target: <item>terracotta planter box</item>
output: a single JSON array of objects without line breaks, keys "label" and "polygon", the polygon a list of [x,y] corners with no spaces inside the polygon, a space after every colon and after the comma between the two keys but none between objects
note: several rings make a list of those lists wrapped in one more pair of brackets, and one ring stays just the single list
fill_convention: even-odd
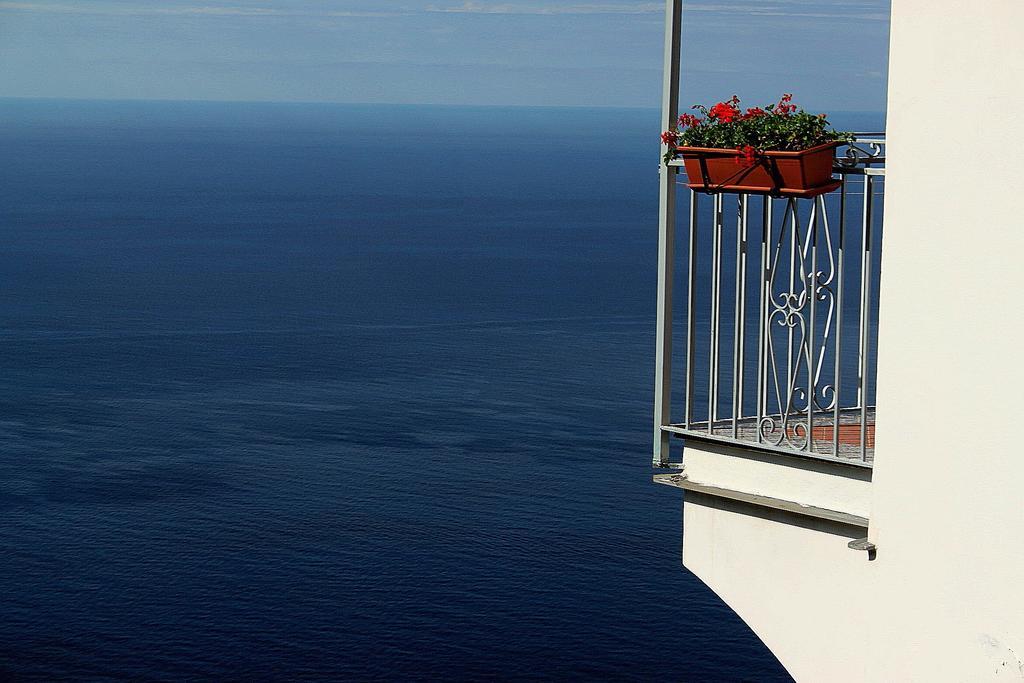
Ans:
[{"label": "terracotta planter box", "polygon": [[690,189],[712,193],[754,193],[785,197],[812,197],[829,192],[839,187],[840,182],[832,178],[834,151],[839,143],[831,142],[801,151],[767,151],[759,155],[754,166],[747,167],[738,162],[741,153],[734,149],[722,149],[680,146],[676,149],[682,155]]}]

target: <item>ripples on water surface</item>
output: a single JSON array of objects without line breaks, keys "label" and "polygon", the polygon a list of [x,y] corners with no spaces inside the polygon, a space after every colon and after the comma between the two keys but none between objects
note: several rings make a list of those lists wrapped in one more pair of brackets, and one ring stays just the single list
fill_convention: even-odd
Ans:
[{"label": "ripples on water surface", "polygon": [[[679,564],[680,495],[650,484],[649,431],[652,375],[657,158],[649,153],[658,122],[651,112],[32,102],[0,101],[2,248],[0,252],[0,610],[0,675],[29,678],[458,680],[462,679],[787,680],[779,666],[743,624]],[[587,139],[606,141],[601,165],[578,165]],[[412,154],[398,153],[394,130],[411,128],[418,144]],[[508,128],[492,140],[495,119]]]}]

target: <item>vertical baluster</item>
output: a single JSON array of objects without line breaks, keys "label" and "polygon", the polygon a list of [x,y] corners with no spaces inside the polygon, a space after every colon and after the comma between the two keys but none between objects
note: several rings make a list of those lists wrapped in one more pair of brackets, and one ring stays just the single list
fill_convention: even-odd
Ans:
[{"label": "vertical baluster", "polygon": [[816,328],[817,274],[817,242],[822,198],[819,196],[814,199],[812,204],[808,230],[809,234],[810,269],[807,273],[807,291],[809,310],[807,331],[805,335],[806,342],[807,364],[807,436],[805,447],[808,452],[814,452],[813,431],[816,384],[815,379],[815,340],[817,332]]},{"label": "vertical baluster", "polygon": [[695,334],[696,284],[696,266],[698,210],[698,193],[690,190],[690,219],[688,249],[688,282],[686,364],[686,375],[684,420],[685,428],[689,429],[693,416],[694,376]]},{"label": "vertical baluster", "polygon": [[745,336],[745,316],[747,253],[747,207],[748,195],[740,194],[737,201],[737,227],[735,305],[734,326],[733,375],[732,438],[738,438],[739,418],[742,411],[743,399]]},{"label": "vertical baluster", "polygon": [[859,392],[860,422],[860,448],[862,461],[867,461],[867,403],[869,399],[869,380],[870,328],[871,280],[872,262],[871,264],[873,205],[873,176],[864,175],[864,204],[862,234],[862,275],[860,307]]},{"label": "vertical baluster", "polygon": [[722,198],[721,194],[716,194],[713,201],[714,223],[712,252],[711,313],[710,327],[711,331],[709,394],[708,425],[708,434],[713,434],[714,424],[718,414],[718,386],[719,364],[719,324],[721,277],[721,255],[723,222],[722,211]]},{"label": "vertical baluster", "polygon": [[755,429],[757,442],[762,442],[760,426],[761,421],[767,409],[767,384],[766,331],[768,302],[767,297],[771,295],[767,285],[769,270],[769,245],[771,240],[772,224],[772,198],[764,196],[762,202],[762,223],[760,273],[760,278],[757,370],[756,421]]},{"label": "vertical baluster", "polygon": [[[797,204],[795,199],[790,198],[787,203],[787,208],[790,212],[790,254],[789,287],[788,294],[791,296],[795,294],[796,285],[795,283],[797,266],[796,261],[798,246],[797,234],[798,228]],[[793,328],[787,319],[787,370],[786,403],[784,407],[780,405],[780,411],[784,411],[787,416],[791,409],[793,394],[795,387],[793,348],[794,341]],[[784,418],[783,423],[788,424]]]},{"label": "vertical baluster", "polygon": [[843,323],[844,262],[847,180],[847,175],[843,172],[840,190],[840,200],[838,238],[838,254],[836,279],[836,314],[835,323],[836,327],[833,392],[834,399],[833,414],[833,441],[834,455],[838,457],[840,453],[840,422],[841,418],[840,407],[842,341]]}]

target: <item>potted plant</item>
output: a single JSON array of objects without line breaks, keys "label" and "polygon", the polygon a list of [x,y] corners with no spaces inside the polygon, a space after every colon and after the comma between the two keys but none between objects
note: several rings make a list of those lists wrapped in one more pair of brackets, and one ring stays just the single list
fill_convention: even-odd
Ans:
[{"label": "potted plant", "polygon": [[831,177],[835,148],[853,140],[850,133],[832,130],[824,114],[810,114],[792,103],[792,95],[786,94],[777,102],[764,107],[741,109],[739,98],[735,96],[710,108],[700,105],[692,107],[701,115],[684,114],[678,118],[678,128],[662,133],[662,143],[667,145],[666,162],[682,155],[690,188],[698,191],[757,193],[788,197],[812,197],[836,189],[840,184]]}]

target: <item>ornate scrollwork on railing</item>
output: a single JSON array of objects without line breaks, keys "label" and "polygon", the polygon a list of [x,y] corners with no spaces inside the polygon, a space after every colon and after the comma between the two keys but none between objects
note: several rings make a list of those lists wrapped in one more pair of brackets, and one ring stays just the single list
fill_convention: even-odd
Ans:
[{"label": "ornate scrollwork on railing", "polygon": [[871,134],[857,133],[854,141],[844,146],[836,157],[836,165],[843,168],[854,168],[860,166],[869,166],[885,163],[885,143],[884,134]]},{"label": "ornate scrollwork on railing", "polygon": [[[813,450],[811,419],[801,420],[815,412],[831,410],[839,398],[833,384],[823,382],[823,370],[832,332],[836,310],[836,294],[833,288],[836,272],[832,241],[823,199],[814,199],[806,229],[801,226],[796,199],[788,199],[780,231],[774,243],[765,278],[768,305],[764,331],[766,356],[763,360],[778,411],[775,415],[763,417],[758,424],[759,438],[770,445],[785,446],[798,450]],[[827,255],[826,267],[819,270],[817,262],[820,251]],[[816,302],[827,302],[828,306],[815,306]],[[818,249],[819,239],[823,241],[823,249]],[[815,314],[824,314],[823,319],[817,319]]]}]

